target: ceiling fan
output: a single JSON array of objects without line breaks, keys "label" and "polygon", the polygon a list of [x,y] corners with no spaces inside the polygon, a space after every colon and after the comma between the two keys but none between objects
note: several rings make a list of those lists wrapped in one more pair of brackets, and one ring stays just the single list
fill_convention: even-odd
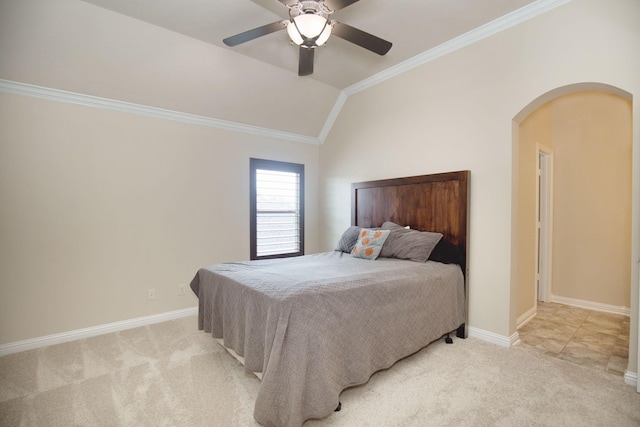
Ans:
[{"label": "ceiling fan", "polygon": [[277,0],[288,8],[290,19],[275,22],[234,35],[223,40],[225,44],[232,47],[286,28],[291,41],[299,46],[299,76],[305,76],[313,73],[315,48],[323,46],[332,34],[380,55],[384,55],[390,50],[392,43],[341,22],[330,20],[331,14],[360,0]]}]

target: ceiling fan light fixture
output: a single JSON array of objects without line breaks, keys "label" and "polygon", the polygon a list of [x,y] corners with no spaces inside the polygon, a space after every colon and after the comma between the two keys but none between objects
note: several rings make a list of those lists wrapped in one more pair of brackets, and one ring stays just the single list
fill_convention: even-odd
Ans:
[{"label": "ceiling fan light fixture", "polygon": [[331,34],[331,25],[325,17],[316,14],[308,13],[295,16],[287,23],[287,31],[290,38],[295,44],[307,47],[315,47],[324,45]]},{"label": "ceiling fan light fixture", "polygon": [[329,20],[333,13],[360,0],[278,0],[289,10],[289,19],[281,20],[252,29],[223,39],[225,45],[232,47],[281,30],[285,28],[292,43],[299,47],[298,76],[307,76],[313,73],[315,48],[325,45],[332,34],[338,37],[379,55],[385,55],[391,47],[392,43],[341,22]]},{"label": "ceiling fan light fixture", "polygon": [[326,43],[330,36],[332,32],[332,26],[331,22],[327,22],[322,32],[318,37],[316,40],[316,45],[318,46],[322,46]]}]

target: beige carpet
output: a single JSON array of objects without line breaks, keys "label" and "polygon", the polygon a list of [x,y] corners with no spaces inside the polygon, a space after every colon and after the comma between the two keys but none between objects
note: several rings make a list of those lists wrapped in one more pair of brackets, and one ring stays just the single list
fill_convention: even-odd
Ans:
[{"label": "beige carpet", "polygon": [[[0,426],[255,426],[251,412],[260,382],[253,376],[245,374],[242,366],[206,334],[197,331],[195,317],[183,319],[24,352],[0,358]],[[465,340],[456,339],[453,345],[437,342],[385,371],[375,374],[367,384],[347,390],[341,396],[343,410],[324,419],[307,421],[306,426],[640,426],[640,396],[618,376],[547,357],[530,349],[518,348],[506,349],[471,338]]]}]

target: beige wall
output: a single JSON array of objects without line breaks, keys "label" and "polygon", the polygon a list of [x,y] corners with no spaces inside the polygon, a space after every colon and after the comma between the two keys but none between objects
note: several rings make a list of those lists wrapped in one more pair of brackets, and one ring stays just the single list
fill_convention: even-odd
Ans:
[{"label": "beige wall", "polygon": [[[197,302],[189,289],[186,296],[178,296],[178,284],[188,284],[200,267],[214,263],[249,259],[249,157],[255,157],[305,163],[307,216],[306,229],[307,252],[317,252],[317,197],[318,145],[283,142],[210,128],[9,94],[0,94],[0,344],[7,343],[196,306]],[[147,301],[148,288],[156,289],[156,301]]]},{"label": "beige wall", "polygon": [[614,95],[604,93],[576,94],[560,97],[553,102],[554,189],[552,295],[559,296],[623,307],[630,307],[631,239],[631,105],[629,101]]},{"label": "beige wall", "polygon": [[[640,34],[637,24],[640,13],[640,3],[633,0],[618,0],[615,5],[595,0],[581,0],[568,3],[538,17],[419,67],[349,97],[327,140],[321,147],[321,202],[325,207],[320,229],[326,230],[324,248],[332,247],[351,220],[345,208],[350,202],[349,182],[466,169],[471,171],[469,288],[470,296],[470,327],[504,336],[515,334],[517,311],[517,262],[517,248],[512,247],[512,227],[519,190],[512,180],[519,172],[513,157],[518,152],[514,147],[513,120],[524,108],[543,94],[570,84],[584,82],[601,82],[626,90],[634,96],[640,95],[640,55]],[[637,265],[634,264],[632,306],[631,366],[635,369],[637,350]],[[634,159],[636,167],[640,140],[640,109],[634,109]],[[637,189],[633,208],[639,213]],[[633,229],[638,234],[637,222]]]},{"label": "beige wall", "polygon": [[[0,344],[195,305],[191,296],[177,297],[176,284],[188,281],[202,264],[248,257],[248,196],[248,158],[254,156],[302,162],[307,165],[307,243],[319,242],[306,251],[332,249],[349,221],[349,182],[464,169],[471,169],[470,277],[470,327],[507,337],[514,333],[517,308],[517,250],[511,244],[518,189],[511,179],[519,174],[514,156],[512,120],[533,100],[553,89],[580,82],[602,82],[625,90],[637,98],[640,94],[640,34],[638,27],[640,4],[637,0],[577,0],[349,97],[324,145],[319,148],[226,131],[10,95],[0,95],[0,194],[2,201],[0,252]],[[0,38],[15,60],[42,60],[42,66],[22,70],[17,62],[4,63],[2,77],[20,81],[25,72],[31,77],[25,82],[89,93],[94,87],[87,74],[61,82],[53,81],[65,67],[47,50],[30,50],[32,29],[44,39],[61,36],[56,32],[43,34],[30,19],[31,25],[8,25],[20,38]],[[640,212],[640,108],[633,108],[634,213]],[[638,266],[633,268],[630,370],[637,372]],[[633,257],[639,258],[640,221],[633,215]],[[91,66],[101,59],[94,48],[82,52]],[[153,303],[146,302],[146,289],[156,287],[159,298]],[[157,28],[144,27],[144,36],[156,41]],[[179,92],[179,102],[185,102],[184,93],[195,93],[189,84]],[[152,99],[162,96],[155,88],[140,95]],[[226,103],[206,98],[226,115]],[[265,112],[277,122],[290,122],[286,116]],[[62,30],[63,38],[77,48],[80,43]],[[197,57],[207,58],[211,50],[200,45]],[[214,82],[223,71],[210,67]],[[140,89],[122,86],[123,96]],[[119,20],[133,37],[132,26]],[[186,40],[171,40],[177,47]],[[57,66],[50,74],[47,65]]]},{"label": "beige wall", "polygon": [[553,149],[554,157],[552,277],[552,295],[618,307],[630,307],[631,259],[631,162],[632,146],[631,123],[631,102],[622,97],[604,92],[589,91],[564,95],[545,104],[530,115],[520,124],[518,213],[519,219],[518,246],[518,319],[535,308],[536,216],[536,143]]}]

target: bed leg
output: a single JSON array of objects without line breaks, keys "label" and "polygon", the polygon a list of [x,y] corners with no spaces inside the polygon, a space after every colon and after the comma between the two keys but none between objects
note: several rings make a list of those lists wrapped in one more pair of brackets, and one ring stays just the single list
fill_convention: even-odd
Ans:
[{"label": "bed leg", "polygon": [[447,333],[445,339],[446,344],[453,344],[453,342],[452,338],[451,338],[449,333]]},{"label": "bed leg", "polygon": [[339,401],[338,405],[334,411],[335,412],[339,412],[341,410],[342,406],[341,402]]},{"label": "bed leg", "polygon": [[463,324],[459,326],[456,332],[456,336],[459,338],[465,339],[466,337],[466,327],[464,323]]}]

